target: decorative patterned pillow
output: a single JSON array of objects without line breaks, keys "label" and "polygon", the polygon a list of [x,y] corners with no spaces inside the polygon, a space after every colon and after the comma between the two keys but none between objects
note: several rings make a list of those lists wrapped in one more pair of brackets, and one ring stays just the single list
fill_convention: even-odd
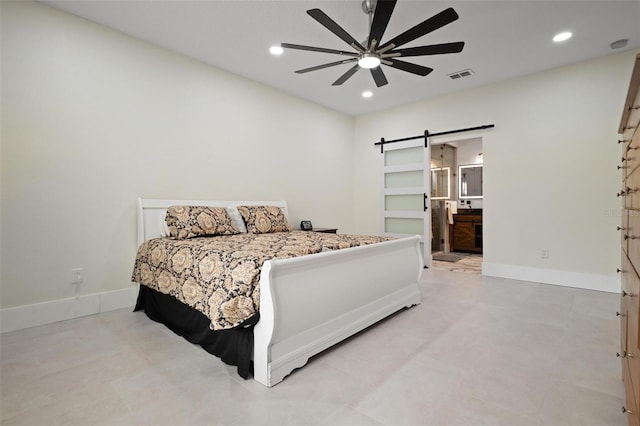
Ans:
[{"label": "decorative patterned pillow", "polygon": [[291,231],[291,228],[281,208],[274,206],[239,206],[237,207],[245,222],[249,233],[259,234],[263,233],[286,232]]},{"label": "decorative patterned pillow", "polygon": [[202,236],[231,235],[241,233],[233,224],[232,221],[225,208],[221,207],[191,206],[171,206],[167,209],[166,220],[169,230],[169,235],[178,239],[184,239]]}]

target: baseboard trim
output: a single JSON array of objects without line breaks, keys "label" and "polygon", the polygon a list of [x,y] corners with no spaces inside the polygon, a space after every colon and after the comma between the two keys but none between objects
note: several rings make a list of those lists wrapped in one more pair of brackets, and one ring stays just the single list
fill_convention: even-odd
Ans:
[{"label": "baseboard trim", "polygon": [[123,289],[98,293],[34,304],[8,308],[0,310],[0,333],[8,332],[81,317],[128,307],[133,308],[135,304],[138,292],[138,286]]},{"label": "baseboard trim", "polygon": [[608,275],[583,273],[521,266],[492,263],[484,261],[482,265],[482,275],[549,284],[615,293],[620,293],[621,289],[621,284],[619,275],[615,274]]}]

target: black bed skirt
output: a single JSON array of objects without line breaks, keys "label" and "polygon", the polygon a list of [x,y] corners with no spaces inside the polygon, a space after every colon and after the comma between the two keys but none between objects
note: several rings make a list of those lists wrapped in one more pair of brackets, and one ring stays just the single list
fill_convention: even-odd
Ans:
[{"label": "black bed skirt", "polygon": [[252,374],[253,329],[259,318],[259,314],[252,317],[242,326],[227,330],[214,331],[210,329],[211,321],[203,314],[169,295],[164,294],[140,284],[138,298],[134,311],[143,310],[150,319],[163,324],[175,333],[181,336],[191,343],[200,345],[208,352],[218,357],[227,364],[237,366],[238,375],[246,379]]}]

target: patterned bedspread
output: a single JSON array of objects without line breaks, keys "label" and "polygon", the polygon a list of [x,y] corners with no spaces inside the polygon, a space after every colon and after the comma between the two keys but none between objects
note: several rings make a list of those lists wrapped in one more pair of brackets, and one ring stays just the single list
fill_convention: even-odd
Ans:
[{"label": "patterned bedspread", "polygon": [[201,312],[211,320],[211,328],[215,330],[228,329],[238,326],[259,311],[259,280],[262,265],[266,260],[288,258],[332,250],[354,247],[389,240],[385,237],[332,234],[298,231],[263,234],[242,234],[227,236],[204,237],[181,240],[166,238],[153,239],[145,242],[138,249],[132,277],[133,281],[170,295]]}]

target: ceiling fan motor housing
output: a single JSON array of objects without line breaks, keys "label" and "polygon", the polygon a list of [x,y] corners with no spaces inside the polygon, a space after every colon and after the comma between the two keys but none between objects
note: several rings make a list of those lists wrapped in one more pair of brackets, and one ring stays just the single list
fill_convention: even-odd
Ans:
[{"label": "ceiling fan motor housing", "polygon": [[364,13],[368,15],[372,15],[374,12],[377,1],[378,0],[363,0],[362,5],[362,9]]}]

